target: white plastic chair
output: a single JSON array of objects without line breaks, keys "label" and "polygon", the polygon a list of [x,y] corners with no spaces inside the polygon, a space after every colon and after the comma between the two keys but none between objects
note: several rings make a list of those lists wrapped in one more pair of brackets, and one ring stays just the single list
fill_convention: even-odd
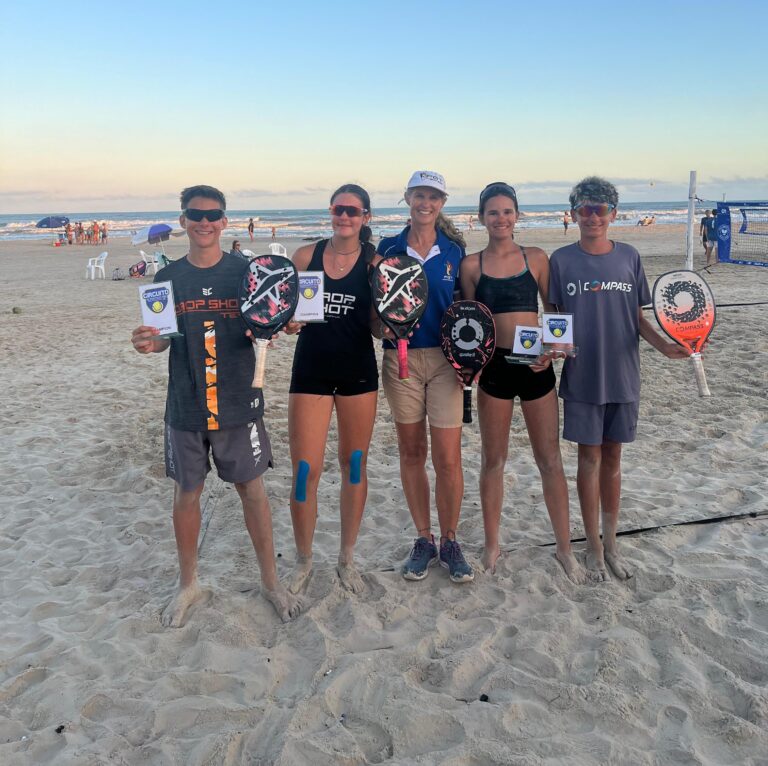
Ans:
[{"label": "white plastic chair", "polygon": [[287,250],[283,244],[277,243],[270,243],[269,246],[270,253],[274,255],[278,255],[287,257]]},{"label": "white plastic chair", "polygon": [[90,279],[93,280],[96,278],[96,273],[100,271],[100,278],[105,279],[105,269],[104,264],[108,254],[106,250],[99,255],[100,256],[90,258],[86,267],[86,271],[85,278],[87,279],[90,274]]},{"label": "white plastic chair", "polygon": [[252,251],[248,249],[242,249],[241,251],[243,255],[250,259],[255,257],[255,253]]},{"label": "white plastic chair", "polygon": [[157,259],[156,254],[150,256],[142,250],[139,250],[140,254],[146,265],[146,273],[149,274],[149,273],[156,274],[158,271],[158,263]]}]

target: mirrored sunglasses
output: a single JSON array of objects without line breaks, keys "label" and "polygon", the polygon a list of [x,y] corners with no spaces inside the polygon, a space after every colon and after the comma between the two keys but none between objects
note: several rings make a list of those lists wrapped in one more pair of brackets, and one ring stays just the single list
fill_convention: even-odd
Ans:
[{"label": "mirrored sunglasses", "polygon": [[600,217],[607,217],[616,207],[616,205],[608,203],[591,204],[583,203],[576,206],[574,209],[577,214],[582,217],[589,217],[594,214]]},{"label": "mirrored sunglasses", "polygon": [[204,218],[209,222],[216,222],[223,218],[225,214],[225,211],[221,209],[217,209],[205,210],[192,208],[188,208],[183,211],[185,217],[194,222],[201,222]]},{"label": "mirrored sunglasses", "polygon": [[333,216],[341,217],[345,212],[349,218],[360,217],[368,213],[369,211],[365,209],[350,205],[335,204],[330,207],[330,211]]}]

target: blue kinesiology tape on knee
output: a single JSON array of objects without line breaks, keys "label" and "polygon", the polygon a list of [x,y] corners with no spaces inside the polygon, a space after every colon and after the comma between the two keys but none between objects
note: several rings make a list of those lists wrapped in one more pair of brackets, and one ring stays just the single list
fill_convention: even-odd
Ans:
[{"label": "blue kinesiology tape on knee", "polygon": [[363,454],[362,450],[355,450],[352,454],[350,460],[350,484],[359,484],[361,480],[361,465]]},{"label": "blue kinesiology tape on knee", "polygon": [[305,460],[300,460],[298,466],[298,468],[295,491],[295,501],[302,502],[306,501],[306,492],[307,480],[310,468],[309,464]]}]

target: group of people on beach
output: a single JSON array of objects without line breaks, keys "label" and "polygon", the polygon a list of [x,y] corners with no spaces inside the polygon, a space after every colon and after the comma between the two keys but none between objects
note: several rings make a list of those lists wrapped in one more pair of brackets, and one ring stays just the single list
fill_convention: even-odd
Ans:
[{"label": "group of people on beach", "polygon": [[96,245],[108,243],[108,228],[106,222],[99,223],[95,220],[86,226],[80,221],[73,224],[67,221],[64,232],[68,245],[76,244],[85,244]]},{"label": "group of people on beach", "polygon": [[[501,551],[499,537],[509,436],[515,398],[519,398],[556,542],[555,557],[574,583],[632,576],[617,544],[622,444],[635,440],[640,394],[639,336],[669,358],[685,358],[688,352],[659,335],[641,311],[651,297],[639,255],[632,246],[609,239],[609,226],[617,218],[618,192],[610,182],[594,176],[577,183],[570,195],[570,215],[579,227],[580,239],[548,256],[540,248],[522,246],[513,236],[519,212],[516,190],[504,181],[488,184],[479,195],[478,220],[488,231],[488,245],[479,252],[466,254],[464,237],[442,211],[448,196],[445,178],[435,171],[416,171],[404,189],[411,219],[401,233],[372,244],[370,196],[359,184],[343,184],[330,197],[331,237],[300,247],[292,257],[297,269],[325,272],[325,323],[289,322],[284,331],[297,337],[289,392],[288,425],[293,477],[290,504],[297,559],[287,587],[277,578],[269,506],[262,477],[272,460],[261,389],[252,388],[253,351],[235,307],[239,281],[247,266],[241,257],[221,251],[220,236],[227,224],[225,195],[211,186],[193,186],[182,191],[180,223],[189,236],[189,255],[161,269],[154,280],[173,282],[180,337],[160,339],[156,328],[141,326],[133,330],[132,345],[141,354],[170,350],[165,436],[166,474],[175,481],[173,518],[180,568],[179,588],[162,614],[162,624],[178,626],[201,593],[197,578],[197,541],[200,528],[200,501],[211,453],[221,479],[235,484],[261,571],[262,591],[284,621],[300,614],[313,568],[312,548],[317,516],[317,494],[331,418],[335,409],[338,429],[340,544],[336,572],[343,587],[357,594],[366,587],[353,559],[366,500],[368,452],[376,414],[379,377],[373,339],[383,340],[382,383],[396,429],[402,485],[415,530],[414,543],[400,570],[405,580],[422,580],[437,562],[457,584],[471,581],[475,574],[457,539],[464,487],[461,450],[462,385],[441,351],[440,322],[447,307],[458,297],[480,301],[492,311],[496,326],[496,352],[479,377],[478,410],[482,449],[479,487],[486,541],[480,559],[485,570],[493,574]],[[577,355],[565,358],[558,392],[564,403],[563,437],[578,444],[577,488],[586,535],[586,569],[571,551],[568,490],[559,447],[559,412],[553,361],[566,355],[559,351],[543,352],[530,367],[507,362],[517,325],[537,325],[540,301],[545,310],[573,314]],[[409,380],[399,380],[395,338],[373,312],[369,275],[381,257],[404,252],[421,262],[430,287],[426,311],[409,339]],[[432,493],[426,467],[428,457],[434,467],[436,519],[432,516]]]}]

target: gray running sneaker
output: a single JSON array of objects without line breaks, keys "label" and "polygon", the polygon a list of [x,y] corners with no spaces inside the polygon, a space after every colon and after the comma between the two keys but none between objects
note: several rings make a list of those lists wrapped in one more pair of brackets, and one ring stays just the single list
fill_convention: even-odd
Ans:
[{"label": "gray running sneaker", "polygon": [[458,583],[468,582],[474,580],[474,571],[464,558],[460,545],[454,540],[447,539],[440,545],[440,566],[448,569],[451,581]]},{"label": "gray running sneaker", "polygon": [[434,542],[434,538],[431,534],[429,539],[425,537],[419,537],[414,541],[414,545],[408,558],[402,568],[402,574],[405,579],[410,580],[422,580],[427,576],[429,566],[433,565],[438,559],[438,553],[437,548]]}]

